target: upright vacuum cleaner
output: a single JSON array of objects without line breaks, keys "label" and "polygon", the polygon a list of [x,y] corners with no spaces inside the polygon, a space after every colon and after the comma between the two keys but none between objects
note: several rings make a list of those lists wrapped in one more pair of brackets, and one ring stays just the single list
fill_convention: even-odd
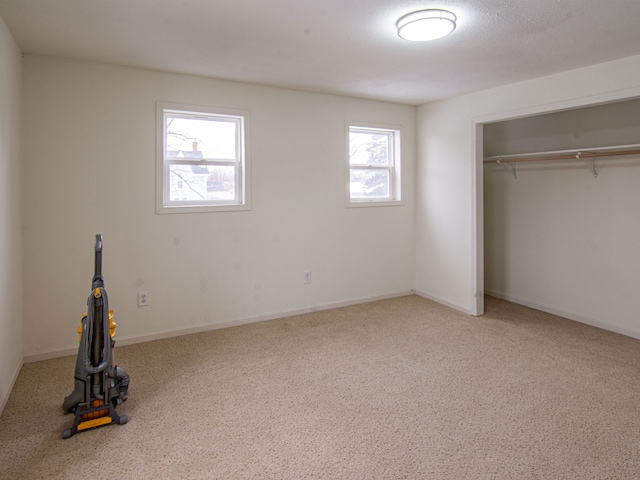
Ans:
[{"label": "upright vacuum cleaner", "polygon": [[92,290],[87,302],[88,308],[81,320],[81,324],[78,329],[79,345],[75,370],[75,387],[72,393],[64,399],[63,406],[64,413],[75,413],[73,426],[63,432],[63,439],[69,438],[77,432],[114,423],[122,425],[127,423],[127,415],[117,415],[115,407],[128,399],[129,375],[122,369],[112,364],[115,330],[116,325],[113,319],[113,311],[108,309],[108,300],[102,273],[102,235],[96,235],[95,252],[95,272],[92,282]]}]

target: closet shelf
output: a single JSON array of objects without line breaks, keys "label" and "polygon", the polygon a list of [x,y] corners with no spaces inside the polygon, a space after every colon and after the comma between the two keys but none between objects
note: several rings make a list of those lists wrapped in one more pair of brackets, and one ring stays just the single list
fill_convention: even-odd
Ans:
[{"label": "closet shelf", "polygon": [[484,164],[499,164],[504,166],[517,180],[517,163],[530,163],[542,161],[561,161],[580,160],[585,162],[590,169],[595,178],[597,176],[596,159],[601,158],[606,158],[630,155],[640,155],[640,144],[625,145],[596,148],[579,149],[552,151],[520,154],[484,157]]}]

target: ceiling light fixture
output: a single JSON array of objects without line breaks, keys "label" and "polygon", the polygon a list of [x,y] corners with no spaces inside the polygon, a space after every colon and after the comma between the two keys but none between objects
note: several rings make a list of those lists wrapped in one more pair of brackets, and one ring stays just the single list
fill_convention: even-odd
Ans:
[{"label": "ceiling light fixture", "polygon": [[398,30],[398,35],[402,38],[409,41],[427,41],[441,38],[453,32],[456,27],[457,16],[449,11],[437,9],[427,9],[410,13],[402,17],[397,21],[396,26]]}]

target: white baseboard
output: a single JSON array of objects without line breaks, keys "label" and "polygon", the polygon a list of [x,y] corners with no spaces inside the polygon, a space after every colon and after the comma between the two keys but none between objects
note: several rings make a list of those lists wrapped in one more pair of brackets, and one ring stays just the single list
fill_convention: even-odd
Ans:
[{"label": "white baseboard", "polygon": [[[277,313],[253,316],[215,324],[202,324],[186,328],[179,328],[166,330],[152,334],[117,338],[117,346],[123,346],[181,336],[255,323],[309,313],[365,303],[411,295],[416,293],[412,290],[393,294],[365,297],[340,302],[332,303]],[[77,354],[78,346],[24,356],[24,362],[28,363],[62,357]]]},{"label": "white baseboard", "polygon": [[436,296],[431,295],[423,292],[418,291],[414,291],[415,294],[422,297],[435,302],[441,304],[458,311],[464,313],[468,315],[472,315],[470,308],[465,306],[454,303]]},{"label": "white baseboard", "polygon": [[21,358],[16,367],[7,387],[7,391],[3,392],[2,398],[0,398],[0,415],[2,414],[7,403],[10,395],[16,382],[24,362]]},{"label": "white baseboard", "polygon": [[633,330],[621,327],[586,316],[571,312],[515,297],[494,291],[485,289],[485,294],[491,296],[541,311],[599,328],[624,335],[633,338],[640,339],[640,331]]}]

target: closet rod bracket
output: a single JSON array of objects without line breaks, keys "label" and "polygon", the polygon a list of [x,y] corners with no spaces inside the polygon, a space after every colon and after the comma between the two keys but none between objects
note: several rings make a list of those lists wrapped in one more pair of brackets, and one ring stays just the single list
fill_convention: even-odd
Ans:
[{"label": "closet rod bracket", "polygon": [[582,152],[578,152],[576,155],[576,158],[582,160],[587,166],[590,170],[594,177],[595,178],[597,178],[598,174],[597,169],[596,158],[582,158]]},{"label": "closet rod bracket", "polygon": [[503,162],[502,161],[501,159],[497,159],[497,163],[503,166],[513,175],[514,179],[517,179],[517,163],[511,164]]}]

